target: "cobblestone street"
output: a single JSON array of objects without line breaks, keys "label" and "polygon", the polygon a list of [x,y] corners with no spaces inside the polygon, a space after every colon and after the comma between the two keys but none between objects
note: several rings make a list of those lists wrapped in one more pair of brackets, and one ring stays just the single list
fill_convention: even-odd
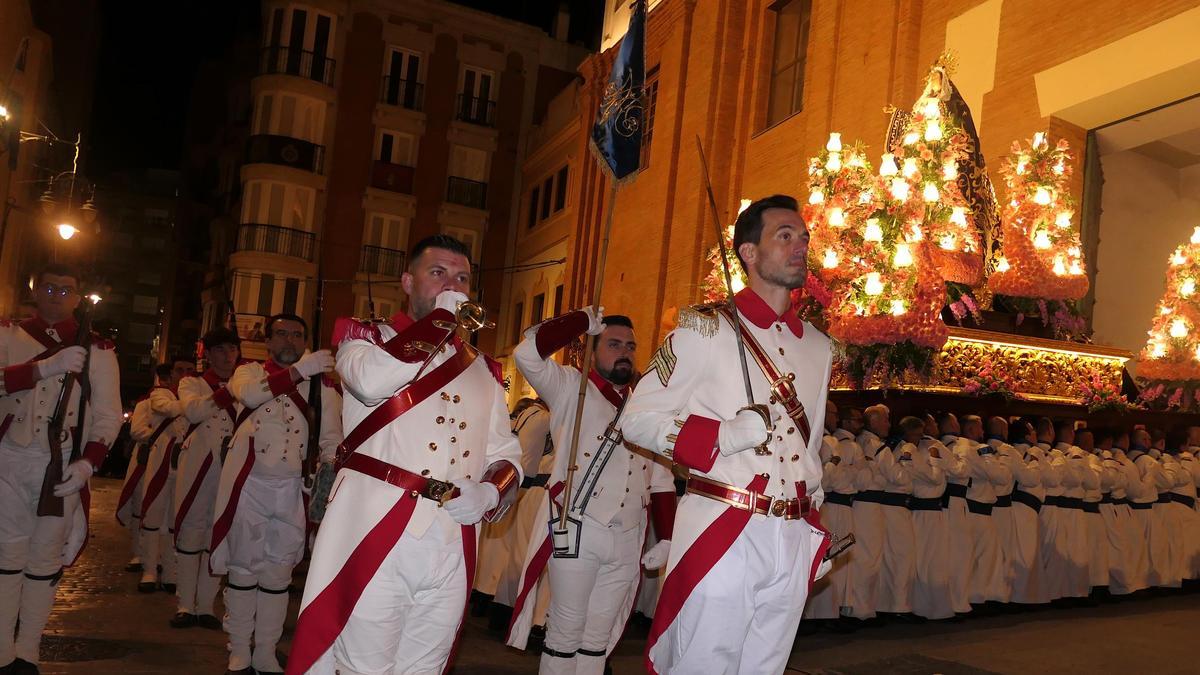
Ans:
[{"label": "cobblestone street", "polygon": [[[1157,597],[1144,597],[1092,607],[1048,609],[925,625],[889,625],[845,635],[822,633],[797,639],[787,672],[856,675],[879,673],[926,674],[1151,672],[1162,675],[1196,672],[1192,648],[1200,621],[1200,595],[1178,592]],[[94,479],[92,538],[81,562],[65,574],[43,646],[43,673],[74,675],[163,673],[216,675],[223,672],[226,653],[223,633],[201,629],[173,630],[166,625],[175,608],[172,598],[164,593],[145,595],[135,593],[136,575],[122,571],[129,551],[127,536],[112,516],[120,482],[108,479]],[[454,672],[460,675],[535,673],[538,659],[503,646],[502,642],[488,633],[484,619],[469,620]],[[640,673],[645,628],[632,628],[612,661],[617,674]],[[286,653],[300,597],[295,590],[281,651]]]}]

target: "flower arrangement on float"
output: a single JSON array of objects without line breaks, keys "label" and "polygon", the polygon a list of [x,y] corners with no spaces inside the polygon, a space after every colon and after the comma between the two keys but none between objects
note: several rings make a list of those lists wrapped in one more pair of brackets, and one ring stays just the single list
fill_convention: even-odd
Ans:
[{"label": "flower arrangement on float", "polygon": [[1105,378],[1100,372],[1093,369],[1089,377],[1078,384],[1078,392],[1081,404],[1087,407],[1090,413],[1106,412],[1115,413],[1125,413],[1138,407],[1131,402],[1121,392],[1119,386]]},{"label": "flower arrangement on float", "polygon": [[1177,247],[1168,260],[1165,291],[1157,307],[1146,345],[1136,358],[1138,384],[1144,387],[1138,399],[1148,406],[1191,409],[1200,407],[1200,302],[1200,225],[1194,231],[1188,243]]},{"label": "flower arrangement on float", "polygon": [[1019,323],[1026,317],[1037,317],[1061,339],[1083,339],[1086,325],[1075,302],[1086,294],[1089,286],[1078,231],[1075,225],[1075,208],[1067,183],[1072,173],[1072,156],[1066,139],[1050,145],[1044,132],[1038,132],[1024,144],[1016,141],[1000,170],[1008,190],[1002,213],[1003,254],[997,261],[995,271],[988,277],[988,287],[994,294],[994,305],[1017,314]]},{"label": "flower arrangement on float", "polygon": [[989,396],[998,396],[1010,400],[1016,397],[1015,390],[1016,384],[1014,378],[1001,368],[985,362],[979,369],[976,374],[966,379],[962,388],[965,394],[978,397]]}]

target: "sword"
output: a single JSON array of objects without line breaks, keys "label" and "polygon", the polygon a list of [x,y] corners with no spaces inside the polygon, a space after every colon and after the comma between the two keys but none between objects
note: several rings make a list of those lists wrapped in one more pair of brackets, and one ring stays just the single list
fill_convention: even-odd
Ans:
[{"label": "sword", "polygon": [[[740,315],[736,306],[732,284],[732,276],[724,234],[712,187],[706,157],[698,134],[695,139],[709,205],[717,235],[717,240],[727,292],[727,299],[731,320],[736,338],[740,364],[747,401],[747,405],[737,411],[749,410],[759,414],[763,419],[769,433],[775,429],[770,414],[766,406],[755,402],[750,378],[746,349],[742,335]],[[757,455],[769,454],[765,442],[754,449]]]}]

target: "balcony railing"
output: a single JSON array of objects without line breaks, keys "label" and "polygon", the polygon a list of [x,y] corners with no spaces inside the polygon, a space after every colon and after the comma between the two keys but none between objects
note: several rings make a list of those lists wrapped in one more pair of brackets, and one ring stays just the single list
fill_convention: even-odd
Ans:
[{"label": "balcony railing", "polygon": [[283,165],[319,174],[323,172],[323,164],[324,146],[307,141],[286,136],[261,134],[250,136],[247,143],[246,163],[265,163]]},{"label": "balcony railing", "polygon": [[448,181],[446,201],[453,203],[478,209],[486,209],[487,183],[476,181],[454,176],[449,176]]},{"label": "balcony railing", "polygon": [[386,104],[395,105],[417,111],[422,110],[423,104],[423,84],[415,81],[391,76],[383,76],[382,81],[380,101]]},{"label": "balcony railing", "polygon": [[494,115],[495,103],[489,99],[459,93],[456,116],[458,120],[474,124],[490,127],[494,126]]},{"label": "balcony railing", "polygon": [[370,183],[371,187],[406,194],[413,194],[413,185],[415,169],[409,166],[376,160],[373,164]]},{"label": "balcony railing", "polygon": [[394,277],[400,277],[404,270],[406,262],[406,251],[371,245],[363,245],[362,250],[359,271]]},{"label": "balcony railing", "polygon": [[305,78],[332,86],[335,64],[335,60],[322,54],[316,54],[311,51],[282,46],[268,46],[262,50],[260,62],[260,74],[287,74]]},{"label": "balcony railing", "polygon": [[314,260],[315,235],[309,232],[292,228],[262,224],[240,224],[238,230],[237,251],[253,251],[278,254],[299,258],[310,262]]}]

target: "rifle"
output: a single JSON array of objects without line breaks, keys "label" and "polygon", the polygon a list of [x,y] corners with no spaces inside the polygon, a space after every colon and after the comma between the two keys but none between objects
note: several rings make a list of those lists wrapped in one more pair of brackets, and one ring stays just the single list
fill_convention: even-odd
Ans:
[{"label": "rifle", "polygon": [[62,385],[54,411],[48,423],[47,432],[50,451],[50,460],[45,472],[37,509],[37,516],[63,517],[64,513],[64,498],[54,495],[54,488],[62,481],[64,467],[62,441],[67,433],[64,428],[69,408],[69,400],[76,381],[80,382],[81,393],[77,424],[72,439],[72,447],[68,462],[77,460],[81,453],[82,433],[90,384],[86,377],[90,364],[91,329],[93,309],[100,299],[96,294],[85,298],[90,302],[84,305],[77,332],[76,345],[85,348],[85,358],[82,370],[78,373],[67,372],[63,377]]}]

